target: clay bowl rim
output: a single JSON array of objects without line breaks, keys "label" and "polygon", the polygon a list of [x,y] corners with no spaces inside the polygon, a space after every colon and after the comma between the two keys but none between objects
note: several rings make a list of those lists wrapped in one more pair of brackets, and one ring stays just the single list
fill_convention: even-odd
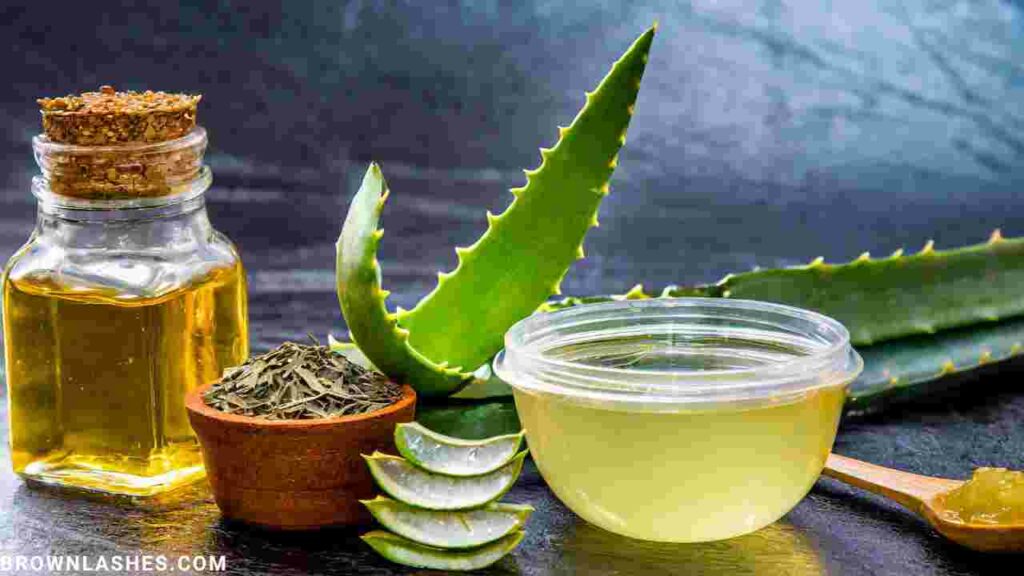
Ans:
[{"label": "clay bowl rim", "polygon": [[329,418],[273,420],[227,413],[208,406],[201,397],[216,381],[193,389],[186,395],[185,406],[190,413],[225,424],[284,430],[309,429],[319,430],[345,424],[384,417],[407,408],[417,402],[418,395],[410,385],[401,385],[402,395],[397,401],[381,409],[365,413]]}]

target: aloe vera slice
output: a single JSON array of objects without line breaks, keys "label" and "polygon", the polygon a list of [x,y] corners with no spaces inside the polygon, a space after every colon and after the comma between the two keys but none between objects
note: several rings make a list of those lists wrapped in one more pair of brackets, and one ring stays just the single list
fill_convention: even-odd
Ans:
[{"label": "aloe vera slice", "polygon": [[459,551],[446,550],[423,545],[386,531],[374,530],[360,537],[383,557],[393,562],[413,567],[438,570],[466,571],[484,568],[496,562],[516,548],[525,535],[522,531],[516,531],[493,543],[477,548]]},{"label": "aloe vera slice", "polygon": [[364,457],[374,478],[381,489],[390,496],[412,506],[434,510],[462,510],[482,506],[499,498],[509,490],[519,476],[526,453],[524,450],[502,467],[490,473],[472,477],[457,477],[434,474],[416,467],[404,458],[378,453]]},{"label": "aloe vera slice", "polygon": [[396,426],[395,433],[395,443],[398,450],[407,460],[419,467],[428,471],[453,476],[476,476],[492,472],[502,467],[516,456],[523,439],[523,432],[481,440],[467,440],[444,435],[433,431],[417,423],[404,423]]},{"label": "aloe vera slice", "polygon": [[380,524],[398,535],[422,544],[446,549],[462,549],[482,546],[500,539],[523,526],[533,510],[532,506],[504,503],[493,503],[481,508],[464,511],[436,511],[419,508],[388,498],[379,496],[375,499],[361,501]]}]

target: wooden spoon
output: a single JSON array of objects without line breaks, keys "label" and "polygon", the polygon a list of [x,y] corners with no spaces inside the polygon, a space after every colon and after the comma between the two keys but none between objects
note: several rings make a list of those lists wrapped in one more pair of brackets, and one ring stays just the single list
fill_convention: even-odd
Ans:
[{"label": "wooden spoon", "polygon": [[952,520],[943,514],[945,503],[939,496],[963,484],[963,481],[918,475],[880,466],[830,453],[823,474],[893,500],[922,517],[943,536],[961,545],[974,550],[988,552],[1024,552],[1024,524],[990,524],[968,523]]}]

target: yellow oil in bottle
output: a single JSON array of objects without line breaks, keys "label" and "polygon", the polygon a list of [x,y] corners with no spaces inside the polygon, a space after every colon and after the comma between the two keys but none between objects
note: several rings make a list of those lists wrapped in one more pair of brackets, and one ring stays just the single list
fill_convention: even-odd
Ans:
[{"label": "yellow oil in bottle", "polygon": [[52,277],[37,275],[3,279],[3,301],[11,444],[15,471],[29,480],[126,495],[154,495],[192,481],[203,474],[201,456],[183,405],[188,390],[217,379],[224,368],[242,363],[248,354],[247,321],[244,269],[238,264],[213,270],[184,286],[150,297],[128,297],[113,290],[63,285]]}]

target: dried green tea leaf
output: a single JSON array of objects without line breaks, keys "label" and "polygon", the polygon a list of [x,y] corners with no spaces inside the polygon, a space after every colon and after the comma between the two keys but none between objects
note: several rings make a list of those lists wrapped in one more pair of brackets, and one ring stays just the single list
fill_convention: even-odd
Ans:
[{"label": "dried green tea leaf", "polygon": [[329,418],[365,413],[383,408],[397,401],[401,396],[401,388],[381,373],[364,368],[331,351],[327,346],[298,344],[287,342],[276,349],[260,356],[251,358],[243,365],[226,369],[221,380],[212,386],[203,396],[207,405],[224,412],[273,420],[294,419]]}]

